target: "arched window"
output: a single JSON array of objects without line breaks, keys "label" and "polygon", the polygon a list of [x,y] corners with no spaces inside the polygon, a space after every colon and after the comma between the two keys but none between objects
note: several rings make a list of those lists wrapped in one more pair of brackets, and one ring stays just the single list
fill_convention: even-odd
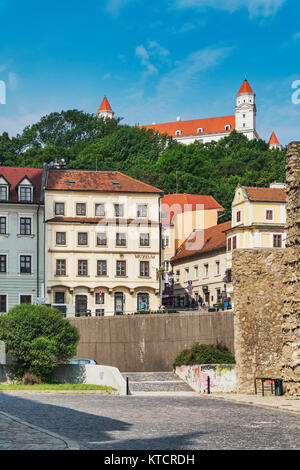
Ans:
[{"label": "arched window", "polygon": [[137,311],[146,311],[150,309],[149,297],[149,293],[145,292],[141,292],[137,294]]}]

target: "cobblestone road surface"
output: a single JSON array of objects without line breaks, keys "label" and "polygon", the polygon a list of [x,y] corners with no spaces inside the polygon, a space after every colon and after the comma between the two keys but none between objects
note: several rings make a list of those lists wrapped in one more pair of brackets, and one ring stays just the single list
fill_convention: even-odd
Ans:
[{"label": "cobblestone road surface", "polygon": [[300,449],[300,418],[298,414],[193,396],[112,396],[75,394],[23,394],[19,392],[18,394],[0,394],[0,410],[27,422],[63,436],[80,444],[81,449],[132,450],[184,450],[207,449]]}]

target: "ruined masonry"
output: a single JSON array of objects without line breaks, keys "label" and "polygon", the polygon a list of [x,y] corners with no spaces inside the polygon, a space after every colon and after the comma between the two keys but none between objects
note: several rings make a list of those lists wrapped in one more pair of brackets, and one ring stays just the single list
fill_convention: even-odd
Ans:
[{"label": "ruined masonry", "polygon": [[285,249],[259,249],[235,250],[233,254],[233,281],[236,299],[234,317],[235,353],[237,364],[236,368],[237,376],[237,393],[254,393],[254,377],[265,376],[283,378],[285,391],[289,395],[300,396],[300,142],[292,142],[288,147],[286,167],[287,201],[287,241]]}]

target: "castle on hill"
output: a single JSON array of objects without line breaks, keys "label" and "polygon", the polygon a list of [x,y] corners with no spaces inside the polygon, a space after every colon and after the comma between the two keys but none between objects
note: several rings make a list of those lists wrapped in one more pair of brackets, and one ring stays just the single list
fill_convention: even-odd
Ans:
[{"label": "castle on hill", "polygon": [[[152,129],[161,134],[166,134],[182,144],[189,144],[195,142],[206,143],[219,140],[229,135],[234,130],[243,134],[250,140],[256,139],[260,138],[256,128],[256,116],[257,110],[255,101],[256,95],[253,91],[247,79],[245,79],[236,97],[235,115],[201,119],[197,119],[182,121],[179,116],[176,121],[164,123],[142,125],[138,127],[148,129]],[[101,118],[113,118],[114,113],[105,95],[96,115]],[[268,143],[271,149],[281,149],[282,147],[275,133],[273,132]]]}]

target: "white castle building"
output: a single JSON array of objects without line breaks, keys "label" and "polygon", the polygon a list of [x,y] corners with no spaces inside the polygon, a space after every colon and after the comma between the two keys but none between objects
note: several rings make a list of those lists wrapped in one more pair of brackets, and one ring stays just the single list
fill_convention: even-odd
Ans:
[{"label": "white castle building", "polygon": [[[257,111],[255,101],[256,96],[246,78],[236,96],[235,114],[230,116],[226,116],[203,119],[198,119],[182,121],[179,116],[175,122],[171,122],[138,126],[142,128],[152,129],[161,134],[165,134],[171,137],[175,140],[184,144],[189,144],[197,141],[201,143],[207,143],[213,141],[217,141],[229,135],[234,130],[243,134],[250,140],[260,138],[256,129],[256,115]],[[112,118],[114,114],[105,96],[97,113],[98,117]],[[281,146],[274,132],[273,132],[269,141],[270,149],[281,149]]]}]

